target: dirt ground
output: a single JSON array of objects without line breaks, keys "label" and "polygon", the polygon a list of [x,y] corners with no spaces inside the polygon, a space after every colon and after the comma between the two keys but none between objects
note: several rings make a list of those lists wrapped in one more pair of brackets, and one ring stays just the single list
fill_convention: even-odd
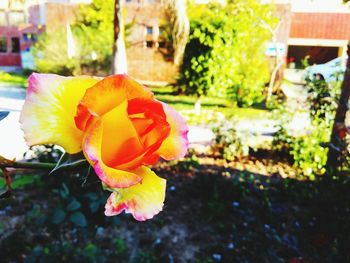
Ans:
[{"label": "dirt ground", "polygon": [[[234,162],[229,162],[209,156],[193,157],[174,163],[161,162],[154,169],[158,175],[167,179],[167,192],[165,205],[162,212],[153,219],[143,222],[137,222],[129,215],[106,218],[103,214],[103,204],[109,192],[102,191],[100,186],[94,178],[82,188],[80,176],[63,175],[58,179],[44,175],[36,182],[15,190],[11,198],[0,200],[0,262],[170,262],[286,262],[290,263],[305,262],[350,262],[350,203],[349,180],[345,178],[335,178],[330,180],[302,181],[294,179],[296,172],[284,159],[251,157]],[[86,219],[85,225],[72,220],[72,212],[80,211]],[[82,205],[77,210],[68,207],[73,198]],[[57,222],[57,212],[60,208],[65,214],[63,221]]]}]

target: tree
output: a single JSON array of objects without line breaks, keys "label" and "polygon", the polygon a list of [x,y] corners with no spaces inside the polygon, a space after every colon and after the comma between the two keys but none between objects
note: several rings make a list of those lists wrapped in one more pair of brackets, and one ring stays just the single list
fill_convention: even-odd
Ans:
[{"label": "tree", "polygon": [[95,0],[89,5],[81,5],[77,14],[77,19],[71,26],[72,35],[74,36],[75,48],[74,57],[70,56],[67,41],[61,41],[67,38],[67,30],[66,26],[58,26],[53,30],[47,30],[44,34],[40,35],[38,41],[32,50],[38,71],[43,72],[48,72],[57,73],[65,75],[75,75],[80,74],[82,68],[88,68],[93,74],[110,71],[111,65],[112,48],[113,42],[113,4],[114,0]]},{"label": "tree", "polygon": [[278,46],[277,36],[278,32],[279,31],[282,24],[282,20],[287,16],[287,12],[285,10],[283,13],[278,16],[278,22],[276,23],[266,23],[266,21],[262,20],[261,21],[261,26],[266,28],[271,34],[271,41],[275,50],[276,54],[275,55],[275,60],[273,69],[272,69],[269,83],[267,91],[267,95],[266,99],[267,103],[271,98],[277,75],[284,63],[283,54],[282,55]]},{"label": "tree", "polygon": [[[67,32],[65,27],[60,27],[53,31],[53,30],[44,33],[40,35],[37,43],[32,47],[31,51],[35,60],[36,68],[39,72],[55,73],[63,75],[78,75],[81,73],[80,66],[82,63],[82,56],[80,45],[76,47],[74,57],[70,57],[68,50],[68,46],[65,40],[67,37]],[[78,43],[81,41],[77,41]]]},{"label": "tree", "polygon": [[189,19],[188,21],[186,0],[162,0],[163,9],[168,10],[170,21],[168,21],[170,28],[171,34],[171,38],[173,43],[174,51],[174,62],[177,66],[181,65],[190,30]]},{"label": "tree", "polygon": [[73,31],[78,38],[80,43],[80,49],[82,56],[82,63],[90,67],[97,67],[97,70],[110,71],[111,65],[112,48],[114,39],[114,31],[113,27],[114,11],[113,7],[114,3],[114,0],[95,0],[89,5],[81,5],[78,14],[78,18],[73,27]]},{"label": "tree", "polygon": [[276,22],[270,5],[264,5],[255,0],[240,1],[232,0],[223,5],[216,4],[200,5],[191,8],[190,21],[190,34],[189,41],[185,49],[184,60],[180,70],[179,85],[187,94],[194,94],[199,97],[203,95],[211,95],[229,98],[234,101],[240,106],[248,106],[263,99],[263,89],[269,78],[269,72],[265,52],[265,44],[271,37],[270,31],[261,26],[261,20],[272,27]]},{"label": "tree", "polygon": [[350,112],[349,108],[350,96],[350,45],[348,45],[348,56],[347,65],[344,78],[341,89],[341,93],[335,117],[331,136],[329,146],[327,165],[326,163],[328,173],[331,174],[339,168],[341,168],[343,162],[346,155],[348,144],[345,140],[346,136],[349,135],[350,131],[348,127],[346,127],[346,119]]},{"label": "tree", "polygon": [[112,65],[112,73],[115,74],[123,74],[127,73],[127,67],[126,54],[124,37],[125,33],[124,26],[124,21],[122,13],[123,7],[123,0],[115,0],[114,5],[114,42],[113,46]]}]

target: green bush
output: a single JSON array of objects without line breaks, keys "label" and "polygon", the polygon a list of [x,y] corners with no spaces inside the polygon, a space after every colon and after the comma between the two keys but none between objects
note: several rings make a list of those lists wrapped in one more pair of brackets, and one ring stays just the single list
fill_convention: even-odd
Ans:
[{"label": "green bush", "polygon": [[[75,41],[75,57],[69,58],[67,54],[67,32],[66,27],[58,27],[41,35],[33,50],[36,65],[38,71],[56,73],[64,75],[80,75],[82,70],[88,71],[94,74],[102,72],[107,73],[110,68],[113,42],[113,23],[114,15],[113,0],[95,0],[89,5],[81,5],[77,15],[77,20],[71,26],[72,33]],[[127,24],[125,29],[130,29],[131,24]]]},{"label": "green bush", "polygon": [[254,103],[262,101],[264,85],[269,79],[269,72],[266,58],[264,54],[265,44],[271,37],[270,33],[263,25],[273,25],[275,21],[272,14],[272,9],[270,5],[262,5],[255,0],[243,1],[229,1],[226,5],[212,4],[198,6],[191,8],[190,21],[190,37],[186,48],[178,82],[181,90],[188,94],[194,94],[198,96],[207,95],[212,95],[229,98],[240,106],[248,106]]},{"label": "green bush", "polygon": [[302,136],[294,137],[287,131],[287,125],[291,118],[292,113],[283,108],[283,107],[275,112],[277,112],[276,116],[280,119],[280,128],[274,137],[274,149],[280,151],[284,151],[290,154],[293,159],[293,164],[299,171],[301,177],[305,176],[311,179],[314,179],[316,175],[323,175],[326,171],[325,167],[327,160],[328,150],[332,127],[340,93],[340,82],[331,83],[327,83],[324,81],[307,79],[306,86],[308,90],[308,100],[310,108],[311,127],[308,130],[306,134]]},{"label": "green bush", "polygon": [[31,51],[33,55],[35,62],[37,71],[45,73],[55,73],[63,75],[76,75],[80,74],[79,49],[76,49],[77,53],[75,57],[69,58],[67,50],[67,43],[66,39],[67,37],[66,28],[58,28],[57,30],[45,33],[39,36],[38,42],[34,46]]}]

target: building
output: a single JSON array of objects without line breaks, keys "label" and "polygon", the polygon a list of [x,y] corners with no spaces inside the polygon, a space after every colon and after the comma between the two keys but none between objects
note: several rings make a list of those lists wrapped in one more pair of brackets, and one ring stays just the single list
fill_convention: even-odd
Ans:
[{"label": "building", "polygon": [[126,23],[132,23],[132,29],[127,38],[128,45],[127,52],[128,74],[140,80],[163,81],[173,81],[177,73],[177,68],[174,64],[171,55],[167,54],[166,42],[163,36],[163,31],[162,24],[166,19],[164,11],[159,0],[127,0],[125,4],[126,14]]},{"label": "building", "polygon": [[345,5],[342,0],[334,0],[330,1],[320,0],[291,0],[290,3],[292,7],[292,20],[288,42],[288,57],[289,61],[294,60],[298,63],[307,56],[309,56],[308,63],[315,64],[324,63],[334,58],[341,56],[345,58],[347,46],[350,40],[350,8],[349,4]]},{"label": "building", "polygon": [[[350,6],[343,4],[341,0],[262,0],[262,3],[276,3],[276,12],[281,21],[279,28],[275,33],[275,40],[268,44],[267,55],[273,58],[278,54],[286,58],[288,62],[295,62],[300,65],[302,60],[308,55],[310,64],[317,63],[323,63],[339,56],[346,56],[346,48],[350,38]],[[0,66],[15,67],[26,67],[29,47],[36,41],[38,35],[46,30],[54,29],[56,26],[68,24],[74,19],[74,11],[79,3],[89,3],[93,0],[26,0],[23,4],[15,0],[13,5],[9,7],[9,0],[0,0]],[[162,22],[167,19],[162,8],[159,0],[125,0],[126,23],[132,23],[132,29],[127,41],[128,45],[127,54],[129,74],[139,79],[148,79],[169,81],[176,73],[176,68],[172,62],[172,58],[166,52],[166,42],[163,37]]]},{"label": "building", "polygon": [[7,69],[12,69],[29,67],[32,63],[29,51],[30,46],[37,40],[39,34],[51,28],[55,28],[55,26],[68,23],[74,19],[74,8],[76,8],[78,4],[91,2],[91,0],[27,0],[23,2],[18,1],[0,0],[0,67]]}]

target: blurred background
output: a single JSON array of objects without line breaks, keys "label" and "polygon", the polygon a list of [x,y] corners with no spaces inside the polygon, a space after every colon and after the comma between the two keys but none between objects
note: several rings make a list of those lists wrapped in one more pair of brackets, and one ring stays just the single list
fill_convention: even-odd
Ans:
[{"label": "blurred background", "polygon": [[[0,155],[7,158],[35,162],[57,162],[62,153],[61,147],[50,145],[30,148],[26,146],[18,120],[25,97],[28,77],[32,72],[53,73],[67,76],[86,75],[105,76],[117,73],[126,73],[151,89],[157,98],[169,104],[181,113],[189,124],[190,151],[181,161],[161,162],[153,167],[156,173],[168,180],[166,201],[163,211],[153,219],[140,223],[125,215],[109,218],[103,216],[104,206],[108,194],[88,171],[62,172],[53,175],[32,170],[10,170],[12,179],[12,196],[0,200],[0,262],[289,262],[350,262],[350,194],[349,170],[350,114],[348,110],[350,83],[348,58],[350,34],[350,3],[345,0],[194,0],[0,0],[0,111],[8,111],[9,115],[0,122]],[[0,176],[0,189],[6,190],[6,180]]]}]

